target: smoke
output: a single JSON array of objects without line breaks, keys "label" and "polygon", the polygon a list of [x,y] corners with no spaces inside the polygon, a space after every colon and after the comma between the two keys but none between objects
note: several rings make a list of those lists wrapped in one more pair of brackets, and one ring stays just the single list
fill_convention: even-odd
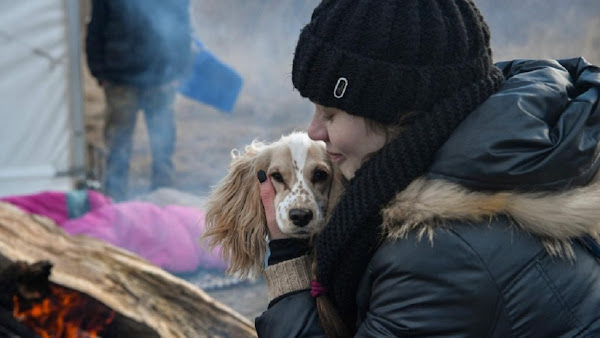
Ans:
[{"label": "smoke", "polygon": [[[203,0],[191,2],[191,22],[194,33],[214,55],[240,73],[245,81],[232,115],[227,115],[206,106],[179,99],[176,106],[178,121],[178,141],[175,159],[178,176],[177,189],[206,194],[226,172],[230,153],[233,148],[241,149],[254,139],[273,140],[294,129],[305,129],[312,116],[313,109],[311,103],[294,90],[291,80],[291,72],[294,49],[301,29],[309,21],[313,9],[320,0]],[[491,42],[495,61],[523,58],[566,58],[584,56],[588,61],[599,64],[600,58],[600,0],[475,0],[490,27],[492,38]],[[148,177],[148,151],[141,151],[147,155],[143,160],[132,164],[132,171],[137,172],[138,177]],[[138,183],[147,183],[138,179]]]},{"label": "smoke", "polygon": [[[280,113],[281,109],[291,109],[296,114],[310,114],[311,110],[302,105],[299,94],[293,90],[290,73],[294,49],[300,30],[309,20],[313,8],[321,1],[315,0],[266,0],[256,1],[234,0],[204,0],[192,3],[192,20],[196,33],[214,53],[233,66],[244,76],[245,82],[243,104],[245,112],[264,119],[274,118],[285,124],[289,119],[290,112]],[[474,0],[487,20],[492,33],[492,46],[496,61],[520,58],[564,58],[584,56],[590,61],[600,63],[600,0],[506,0],[502,1],[488,0]],[[296,118],[288,122],[299,122]]]},{"label": "smoke", "polygon": [[295,45],[301,28],[309,21],[312,10],[319,2],[315,0],[287,1],[264,0],[258,1],[230,0],[207,0],[193,3],[192,12],[193,23],[197,36],[222,60],[235,68],[244,77],[244,88],[238,104],[238,110],[257,118],[268,120],[273,118],[280,124],[306,122],[308,115],[313,112],[309,103],[302,99],[298,93],[294,92],[291,80],[291,67]]},{"label": "smoke", "polygon": [[126,1],[109,1],[104,6],[110,9],[106,15],[107,19],[102,32],[105,38],[99,37],[91,41],[104,40],[104,44],[99,51],[104,52],[104,68],[108,79],[117,82],[147,86],[158,86],[182,76],[189,67],[190,53],[190,33],[189,0],[150,1],[144,0],[130,0]]},{"label": "smoke", "polygon": [[501,2],[490,0],[475,0],[490,27],[492,36],[491,43],[496,61],[524,58],[550,58],[557,59],[583,56],[589,61],[596,64],[600,63],[600,2],[593,0],[573,0],[569,1],[553,0],[505,0]]}]

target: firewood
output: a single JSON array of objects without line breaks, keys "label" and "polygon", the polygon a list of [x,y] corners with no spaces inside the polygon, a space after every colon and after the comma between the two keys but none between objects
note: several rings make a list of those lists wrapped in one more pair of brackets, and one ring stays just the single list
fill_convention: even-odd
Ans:
[{"label": "firewood", "polygon": [[41,273],[44,260],[53,265],[49,279],[52,283],[84,293],[109,307],[125,319],[145,325],[162,337],[255,337],[256,333],[251,322],[233,310],[215,300],[195,286],[169,273],[138,256],[125,250],[96,239],[84,236],[71,236],[67,234],[51,220],[37,215],[29,215],[11,205],[0,202],[0,271],[9,262],[23,261],[32,264],[38,262]]}]

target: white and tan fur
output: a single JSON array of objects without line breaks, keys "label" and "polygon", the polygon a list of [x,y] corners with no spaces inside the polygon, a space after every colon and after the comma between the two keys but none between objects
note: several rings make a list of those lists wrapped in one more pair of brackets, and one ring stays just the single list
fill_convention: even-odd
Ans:
[{"label": "white and tan fur", "polygon": [[404,190],[397,195],[382,212],[384,232],[391,238],[405,237],[410,231],[417,231],[420,237],[427,237],[433,245],[434,230],[450,220],[458,220],[479,224],[497,215],[507,215],[515,222],[515,226],[540,238],[550,254],[557,256],[575,257],[570,242],[576,238],[586,235],[598,238],[600,234],[600,184],[597,177],[587,186],[555,192],[519,192],[515,191],[487,192],[473,191],[454,183],[442,180],[432,180],[421,178],[414,181]]},{"label": "white and tan fur", "polygon": [[262,169],[270,177],[276,192],[274,201],[277,224],[283,233],[300,238],[309,237],[321,230],[325,224],[329,210],[334,204],[343,188],[342,175],[335,169],[328,156],[323,142],[310,140],[305,132],[295,132],[272,143],[253,142],[242,152],[233,151],[228,173],[214,189],[207,202],[204,238],[208,238],[209,247],[221,246],[221,253],[224,259],[229,262],[228,273],[254,277],[263,272],[266,248],[267,231],[265,215],[260,196],[257,172]]}]

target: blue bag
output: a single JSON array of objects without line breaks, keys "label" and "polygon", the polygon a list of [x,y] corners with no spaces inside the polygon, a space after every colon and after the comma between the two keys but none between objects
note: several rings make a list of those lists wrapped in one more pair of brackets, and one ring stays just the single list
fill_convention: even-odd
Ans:
[{"label": "blue bag", "polygon": [[233,69],[219,60],[208,50],[204,46],[200,40],[193,38],[193,50],[192,65],[190,74],[183,78],[180,86],[178,90],[182,95],[214,107],[224,112],[231,112],[240,93],[243,81],[241,76]]}]

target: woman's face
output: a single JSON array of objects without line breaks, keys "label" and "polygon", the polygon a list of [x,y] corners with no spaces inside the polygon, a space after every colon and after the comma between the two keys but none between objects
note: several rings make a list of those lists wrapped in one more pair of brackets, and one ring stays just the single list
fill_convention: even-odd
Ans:
[{"label": "woman's face", "polygon": [[324,141],[327,147],[327,151],[333,162],[337,164],[343,174],[347,179],[351,179],[360,167],[367,156],[383,147],[386,141],[385,133],[369,129],[366,124],[364,118],[352,115],[338,109],[326,107],[315,104],[315,112],[312,120],[308,128],[308,134],[311,139]]}]

